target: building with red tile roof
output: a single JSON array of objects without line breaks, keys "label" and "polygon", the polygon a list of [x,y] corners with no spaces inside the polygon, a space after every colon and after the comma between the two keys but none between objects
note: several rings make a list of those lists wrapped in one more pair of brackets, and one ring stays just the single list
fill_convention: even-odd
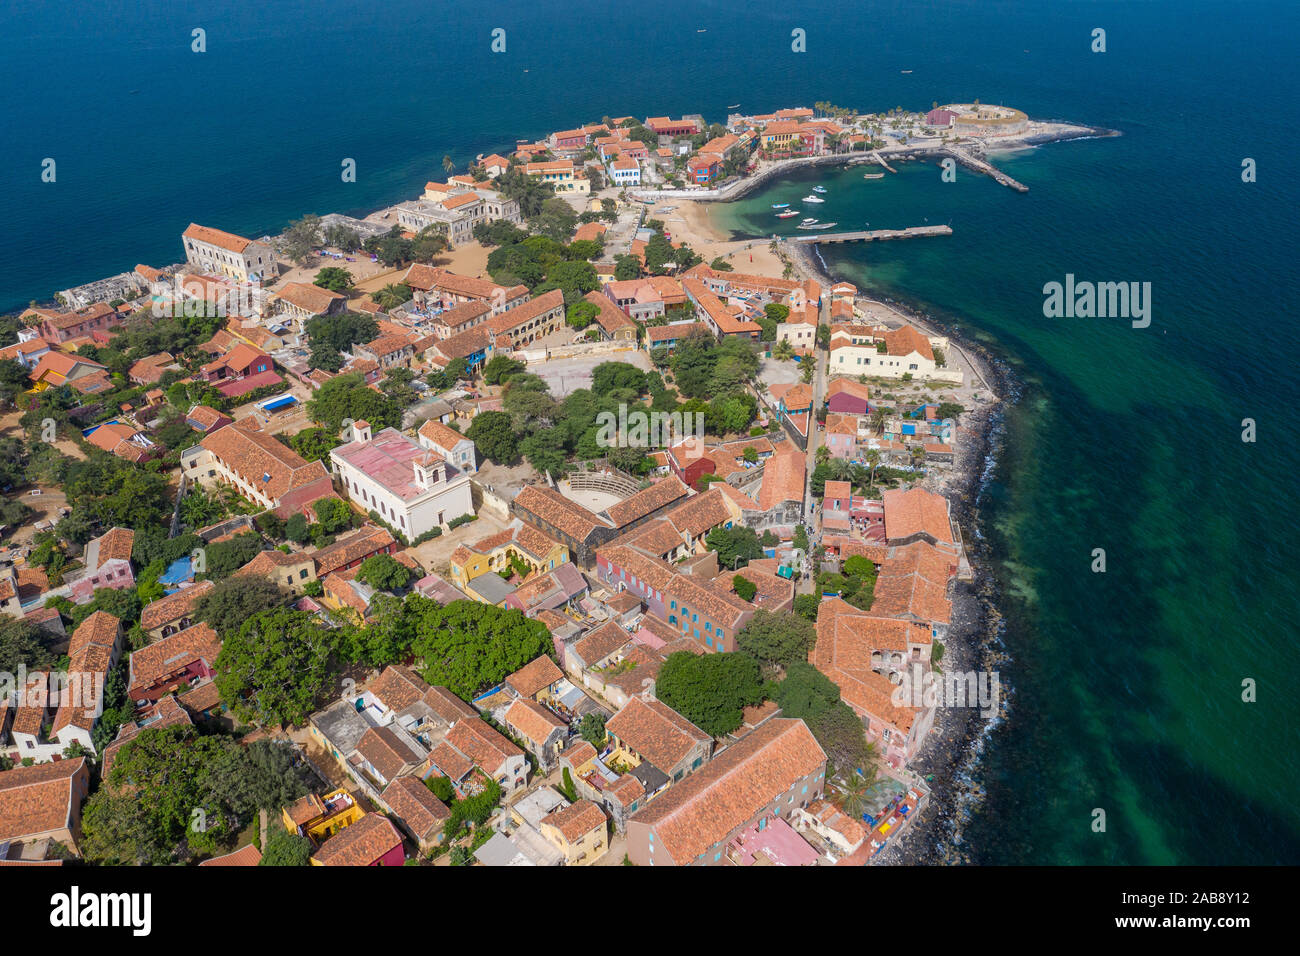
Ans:
[{"label": "building with red tile roof", "polygon": [[283,284],[275,290],[280,310],[300,320],[306,320],[319,315],[330,314],[341,310],[348,298],[341,293],[321,287],[311,283],[292,282]]},{"label": "building with red tile roof", "polygon": [[729,865],[731,845],[746,829],[762,821],[788,817],[796,807],[805,807],[823,796],[826,755],[801,719],[774,718],[743,737],[694,774],[665,791],[630,817],[627,830],[628,856],[636,865]]},{"label": "building with red tile roof", "polygon": [[181,235],[188,263],[206,272],[219,273],[244,281],[272,278],[278,274],[275,254],[269,245],[220,230],[191,223]]},{"label": "building with red tile roof", "polygon": [[254,844],[250,843],[234,851],[201,861],[198,866],[229,867],[244,867],[261,865],[262,854]]},{"label": "building with red tile roof", "polygon": [[530,698],[522,697],[515,700],[506,710],[502,718],[504,726],[515,738],[524,742],[527,748],[537,759],[541,770],[547,773],[556,766],[559,754],[569,733],[569,725],[545,706]]},{"label": "building with red tile roof", "polygon": [[712,737],[662,702],[634,697],[606,722],[606,731],[611,737],[611,745],[619,752],[613,759],[622,764],[634,766],[646,760],[669,780],[677,782],[709,761],[713,751]]},{"label": "building with red tile roof", "polygon": [[318,866],[401,866],[406,862],[401,835],[387,816],[379,813],[370,813],[326,839],[311,857],[311,864]]},{"label": "building with red tile roof", "polygon": [[581,799],[573,803],[550,813],[540,821],[539,828],[541,834],[565,852],[565,865],[591,865],[608,850],[607,826],[606,816],[597,804],[588,799]]},{"label": "building with red tile roof", "polygon": [[167,694],[175,692],[184,684],[213,677],[215,673],[215,662],[221,647],[221,640],[213,629],[205,623],[200,623],[133,652],[129,661],[128,695],[134,702],[155,701]]},{"label": "building with red tile roof", "polygon": [[450,811],[429,789],[420,779],[414,776],[403,776],[396,779],[383,790],[381,799],[396,822],[417,844],[421,853],[429,853],[441,843],[443,830],[451,815]]},{"label": "building with red tile roof", "polygon": [[266,508],[287,512],[290,506],[305,507],[314,501],[333,494],[333,485],[324,464],[319,461],[308,462],[269,433],[252,430],[242,422],[205,434],[199,444],[183,453],[180,465],[189,478],[207,486],[226,484]]},{"label": "building with red tile roof", "polygon": [[85,756],[0,771],[0,845],[8,845],[7,859],[44,859],[49,843],[60,843],[79,856],[81,807],[89,788],[89,768]]},{"label": "building with red tile roof", "polygon": [[841,697],[862,718],[870,738],[879,742],[884,756],[891,766],[900,767],[913,757],[934,721],[933,703],[923,701],[920,707],[899,695],[899,685],[913,678],[913,670],[928,670],[933,637],[930,624],[914,620],[885,617],[873,611],[864,612],[835,597],[820,603],[816,625],[817,638],[809,660],[840,688]]},{"label": "building with red tile roof", "polygon": [[883,494],[886,539],[892,545],[910,544],[914,541],[924,541],[949,551],[957,551],[959,547],[950,515],[950,506],[945,496],[920,488],[913,488],[908,490],[887,489]]}]

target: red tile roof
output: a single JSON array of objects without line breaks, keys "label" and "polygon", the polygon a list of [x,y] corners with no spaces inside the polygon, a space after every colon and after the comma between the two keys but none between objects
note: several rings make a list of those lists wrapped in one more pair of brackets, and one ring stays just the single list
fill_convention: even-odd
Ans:
[{"label": "red tile roof", "polygon": [[706,851],[725,843],[751,822],[798,781],[825,769],[826,755],[801,719],[773,718],[726,749],[711,762],[660,795],[631,817],[631,823],[653,827],[657,844],[665,849],[673,862],[682,865],[692,863]]},{"label": "red tile roof", "polygon": [[401,844],[401,836],[386,816],[379,813],[371,813],[325,840],[313,857],[315,861],[324,866],[368,866],[376,864],[383,856]]}]

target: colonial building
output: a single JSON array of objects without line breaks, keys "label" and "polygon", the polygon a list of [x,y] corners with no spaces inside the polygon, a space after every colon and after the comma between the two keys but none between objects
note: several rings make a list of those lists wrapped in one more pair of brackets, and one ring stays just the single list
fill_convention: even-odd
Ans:
[{"label": "colonial building", "polygon": [[182,236],[187,262],[205,271],[226,275],[242,281],[263,280],[275,277],[278,273],[274,251],[268,245],[220,230],[191,223]]},{"label": "colonial building", "polygon": [[409,539],[413,540],[457,517],[473,513],[470,477],[438,454],[390,428],[373,435],[369,423],[362,421],[349,426],[344,435],[345,443],[331,450],[332,468],[350,499],[369,511],[374,511]]}]

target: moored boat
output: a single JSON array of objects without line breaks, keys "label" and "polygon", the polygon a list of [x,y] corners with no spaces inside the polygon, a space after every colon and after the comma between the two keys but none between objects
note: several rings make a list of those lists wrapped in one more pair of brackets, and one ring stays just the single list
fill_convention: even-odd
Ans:
[{"label": "moored boat", "polygon": [[812,203],[824,203],[825,200],[815,195],[808,195],[810,196],[803,197],[802,201]]},{"label": "moored boat", "polygon": [[789,207],[790,203],[772,203],[771,205],[773,209],[784,209]]},{"label": "moored boat", "polygon": [[827,223],[801,224],[796,228],[803,230],[823,230],[831,228],[838,224],[834,222]]}]

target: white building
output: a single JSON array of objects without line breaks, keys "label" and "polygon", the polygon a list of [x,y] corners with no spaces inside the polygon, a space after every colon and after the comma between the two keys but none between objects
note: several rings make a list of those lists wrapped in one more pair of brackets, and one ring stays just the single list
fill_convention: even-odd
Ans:
[{"label": "white building", "polygon": [[640,166],[636,159],[629,157],[619,157],[611,161],[608,167],[609,176],[613,184],[620,187],[633,186],[639,186],[641,182]]},{"label": "white building", "polygon": [[227,275],[245,282],[255,279],[265,279],[278,275],[275,253],[269,245],[215,229],[191,223],[182,236],[188,262],[204,271]]},{"label": "white building", "polygon": [[476,449],[474,442],[452,428],[434,419],[429,419],[418,430],[417,437],[420,445],[435,452],[456,468],[467,474],[473,474],[477,472]]},{"label": "white building", "polygon": [[939,368],[935,359],[933,342],[910,325],[895,329],[837,326],[832,329],[828,370],[830,374],[900,379],[905,375],[917,380],[937,380],[961,383],[963,377],[960,369]]},{"label": "white building", "polygon": [[344,429],[344,443],[331,451],[332,470],[341,482],[349,498],[369,511],[374,511],[410,541],[462,515],[473,514],[471,480],[465,471],[448,462],[442,455],[388,427],[374,436],[369,422],[360,421]]}]

